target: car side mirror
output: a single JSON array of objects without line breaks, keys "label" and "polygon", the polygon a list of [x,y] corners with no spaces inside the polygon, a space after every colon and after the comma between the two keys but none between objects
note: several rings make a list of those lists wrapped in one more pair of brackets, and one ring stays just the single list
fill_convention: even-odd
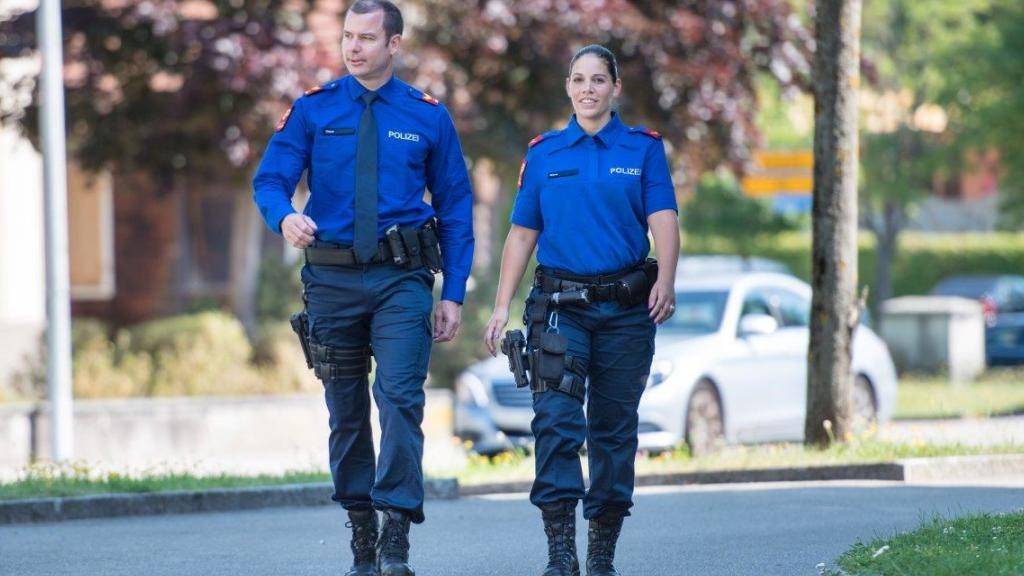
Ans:
[{"label": "car side mirror", "polygon": [[740,321],[738,333],[741,338],[757,335],[769,335],[776,332],[779,327],[778,323],[773,316],[762,314],[750,314],[742,317]]}]

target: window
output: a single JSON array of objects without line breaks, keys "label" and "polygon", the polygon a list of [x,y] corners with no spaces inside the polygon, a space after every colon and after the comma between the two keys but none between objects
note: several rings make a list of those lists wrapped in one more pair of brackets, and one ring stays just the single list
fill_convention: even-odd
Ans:
[{"label": "window", "polygon": [[769,301],[765,294],[759,291],[751,291],[746,297],[744,301],[741,313],[741,317],[750,315],[759,314],[773,316]]},{"label": "window", "polygon": [[805,327],[809,325],[810,303],[807,299],[792,291],[781,288],[774,288],[768,291],[769,302],[775,310],[780,321],[780,327],[784,328],[797,327]]},{"label": "window", "polygon": [[809,326],[811,319],[811,302],[796,292],[782,288],[773,288],[768,291],[768,300],[775,312],[775,316],[779,321],[779,328],[795,328]]}]

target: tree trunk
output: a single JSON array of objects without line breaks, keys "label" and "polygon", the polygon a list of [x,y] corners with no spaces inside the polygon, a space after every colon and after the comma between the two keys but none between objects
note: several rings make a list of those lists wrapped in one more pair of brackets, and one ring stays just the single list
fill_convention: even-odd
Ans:
[{"label": "tree trunk", "polygon": [[815,97],[812,280],[813,291],[809,351],[807,411],[805,426],[805,442],[823,447],[846,438],[852,419],[851,341],[857,318],[857,193],[856,180],[858,167],[857,92],[859,84],[859,42],[861,0],[817,0],[816,25],[817,48],[814,65]]},{"label": "tree trunk", "polygon": [[[885,201],[883,209],[883,215],[881,224],[874,228],[876,239],[876,263],[875,296],[876,309],[880,309],[882,303],[892,297],[892,265],[898,249],[898,240],[903,224],[903,210],[895,201]],[[881,321],[880,317],[876,320],[876,325],[880,325]]]}]

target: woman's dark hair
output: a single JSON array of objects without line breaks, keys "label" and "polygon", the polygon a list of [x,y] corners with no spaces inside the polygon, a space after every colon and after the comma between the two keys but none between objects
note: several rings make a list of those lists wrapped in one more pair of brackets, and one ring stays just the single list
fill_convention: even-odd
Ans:
[{"label": "woman's dark hair", "polygon": [[571,60],[569,68],[570,72],[577,61],[582,57],[589,54],[595,55],[603,60],[607,67],[613,83],[618,82],[618,74],[617,61],[615,55],[607,48],[603,46],[595,44],[591,44],[578,50]]}]

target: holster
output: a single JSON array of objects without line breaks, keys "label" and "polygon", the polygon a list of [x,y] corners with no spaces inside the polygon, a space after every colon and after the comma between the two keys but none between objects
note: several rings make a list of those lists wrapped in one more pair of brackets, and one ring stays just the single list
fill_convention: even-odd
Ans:
[{"label": "holster", "polygon": [[308,314],[304,309],[303,311],[295,313],[290,316],[290,324],[293,330],[297,335],[307,364],[307,368],[313,369],[313,358],[311,352],[309,338],[309,331]]},{"label": "holster", "polygon": [[523,319],[529,328],[526,353],[529,372],[529,382],[532,393],[542,393],[551,390],[567,394],[583,402],[585,395],[585,385],[586,365],[579,358],[567,355],[568,339],[564,335],[546,330],[548,311],[551,302],[550,295],[541,293],[534,297]]}]

